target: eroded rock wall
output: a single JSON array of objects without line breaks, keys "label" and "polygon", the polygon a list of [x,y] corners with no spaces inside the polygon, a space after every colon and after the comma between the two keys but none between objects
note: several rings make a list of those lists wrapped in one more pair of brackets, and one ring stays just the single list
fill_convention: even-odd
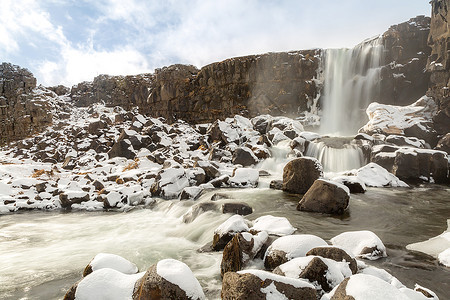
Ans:
[{"label": "eroded rock wall", "polygon": [[434,126],[436,130],[440,135],[444,135],[450,131],[450,37],[449,22],[450,0],[431,0],[432,7],[431,26],[428,42],[432,50],[428,60],[427,69],[431,74],[430,85],[427,95],[433,97],[439,109],[438,113],[434,118]]},{"label": "eroded rock wall", "polygon": [[381,74],[380,97],[379,102],[384,104],[403,105],[408,105],[414,102],[426,93],[429,83],[430,75],[426,70],[427,59],[431,52],[431,48],[428,45],[427,40],[430,30],[430,17],[418,16],[406,22],[396,25],[391,26],[382,36],[385,50],[385,67],[382,68]]},{"label": "eroded rock wall", "polygon": [[3,62],[0,66],[0,145],[15,140],[22,139],[42,130],[51,124],[52,118],[47,101],[42,98],[42,93],[33,91],[36,87],[36,80],[31,72],[18,66]]}]

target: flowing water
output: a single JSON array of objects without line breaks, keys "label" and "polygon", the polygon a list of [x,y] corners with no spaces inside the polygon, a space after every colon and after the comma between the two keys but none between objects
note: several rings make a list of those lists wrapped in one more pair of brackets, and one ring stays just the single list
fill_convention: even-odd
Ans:
[{"label": "flowing water", "polygon": [[[163,258],[173,258],[183,261],[191,268],[203,287],[209,300],[220,298],[220,269],[221,253],[198,253],[196,250],[212,240],[214,229],[230,216],[214,211],[203,213],[190,224],[183,223],[182,216],[195,203],[191,201],[162,201],[152,208],[142,208],[127,212],[72,212],[68,213],[52,212],[29,212],[0,216],[0,299],[60,299],[71,285],[80,279],[82,270],[97,253],[104,252],[118,254],[137,264],[141,271]],[[368,229],[376,232],[388,248],[388,258],[368,263],[386,269],[410,287],[417,283],[432,289],[443,299],[449,296],[450,284],[450,271],[426,256],[416,254],[405,249],[406,244],[424,240],[442,233],[446,228],[446,220],[450,214],[450,208],[446,200],[450,198],[450,190],[436,185],[407,189],[370,189],[366,194],[352,195],[348,212],[340,217],[296,211],[297,197],[267,188],[214,190],[204,194],[197,202],[209,202],[213,194],[219,192],[230,199],[217,201],[218,206],[223,202],[235,201],[246,202],[254,208],[254,212],[246,218],[252,220],[266,214],[287,217],[297,229],[297,233],[310,233],[328,239],[344,231]]]},{"label": "flowing water", "polygon": [[382,38],[378,37],[364,42],[356,46],[352,49],[326,49],[324,57],[324,79],[323,102],[322,100],[323,110],[320,131],[327,134],[344,135],[354,134],[363,125],[367,122],[365,111],[369,103],[375,101],[379,93],[380,72],[383,61],[383,49]]}]

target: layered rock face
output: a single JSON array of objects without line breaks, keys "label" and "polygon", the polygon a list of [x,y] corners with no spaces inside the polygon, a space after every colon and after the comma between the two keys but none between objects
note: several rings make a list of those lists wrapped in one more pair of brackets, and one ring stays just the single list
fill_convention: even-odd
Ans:
[{"label": "layered rock face", "polygon": [[450,126],[450,41],[449,20],[450,0],[431,0],[432,7],[431,26],[431,30],[428,38],[428,42],[432,49],[431,55],[428,60],[427,69],[431,74],[430,87],[426,95],[433,97],[439,109],[438,114],[433,118],[435,130],[440,134],[443,135],[449,132]]},{"label": "layered rock face", "polygon": [[403,23],[392,26],[382,35],[385,53],[385,65],[381,70],[380,99],[377,101],[385,104],[406,105],[410,104],[425,94],[428,88],[430,74],[425,71],[427,59],[431,52],[431,48],[427,45],[427,40],[430,30],[430,17],[418,16]]},{"label": "layered rock face", "polygon": [[36,80],[32,73],[27,70],[8,63],[2,63],[0,66],[0,144],[4,144],[13,140],[22,139],[42,130],[51,124],[52,116],[49,110],[49,103],[44,100],[46,91],[42,90],[38,91],[33,91],[36,87]]},{"label": "layered rock face", "polygon": [[208,65],[199,70],[193,66],[187,65],[175,65],[156,70],[154,75],[147,74],[135,76],[107,76],[103,75],[96,77],[92,83],[85,82],[72,87],[71,96],[76,102],[78,106],[85,106],[102,100],[109,106],[119,105],[127,109],[138,105],[141,113],[149,113],[153,116],[157,117],[161,116],[171,121],[179,119],[195,123],[210,122],[238,114],[246,116],[254,116],[264,113],[270,113],[276,115],[297,115],[298,111],[305,111],[317,95],[318,89],[314,80],[319,64],[319,50],[307,50],[284,53],[272,53],[234,58]]}]

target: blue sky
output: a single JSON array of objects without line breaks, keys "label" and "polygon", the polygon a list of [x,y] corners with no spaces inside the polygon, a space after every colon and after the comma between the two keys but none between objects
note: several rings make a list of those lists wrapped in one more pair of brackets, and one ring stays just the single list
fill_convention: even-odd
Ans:
[{"label": "blue sky", "polygon": [[187,1],[165,0],[99,0],[95,1],[77,0],[2,0],[0,12],[0,61],[10,62],[27,68],[34,73],[40,83],[46,85],[63,84],[69,86],[85,80],[91,80],[99,74],[124,75],[151,72],[156,68],[176,63],[192,64],[198,67],[231,57],[275,51],[284,51],[315,48],[332,48],[351,47],[365,39],[383,33],[391,25],[403,22],[417,15],[430,15],[431,8],[427,0],[294,0],[280,1],[258,0],[230,0],[224,1],[193,0]]}]

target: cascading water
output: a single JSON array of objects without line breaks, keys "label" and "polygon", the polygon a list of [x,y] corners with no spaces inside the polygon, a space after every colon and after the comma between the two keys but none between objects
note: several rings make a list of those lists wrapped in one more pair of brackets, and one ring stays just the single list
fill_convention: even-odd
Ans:
[{"label": "cascading water", "polygon": [[329,49],[325,51],[324,64],[323,68],[324,72],[323,111],[320,130],[323,133],[338,135],[348,135],[356,133],[359,128],[367,121],[365,110],[369,103],[374,101],[379,96],[380,71],[384,59],[383,57],[384,49],[381,37],[377,37],[359,44],[352,49]]},{"label": "cascading water", "polygon": [[348,170],[360,168],[365,164],[364,156],[362,150],[356,145],[350,144],[349,138],[340,138],[334,137],[332,138],[322,138],[310,143],[309,144],[306,150],[306,156],[315,157],[321,162],[325,172],[340,172]]}]

